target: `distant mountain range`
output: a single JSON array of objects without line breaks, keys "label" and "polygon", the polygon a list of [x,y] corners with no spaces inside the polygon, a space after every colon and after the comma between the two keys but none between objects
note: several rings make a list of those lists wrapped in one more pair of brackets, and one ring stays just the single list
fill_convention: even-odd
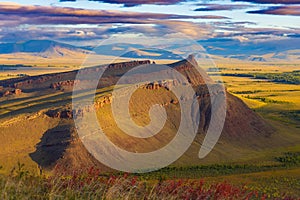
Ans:
[{"label": "distant mountain range", "polygon": [[102,45],[98,47],[95,48],[91,47],[83,47],[86,49],[93,51],[97,54],[102,55],[116,56],[128,58],[151,59],[170,59],[177,60],[182,59],[182,57],[170,51],[164,50],[162,49],[150,48],[146,46],[138,44],[118,43],[116,44]]},{"label": "distant mountain range", "polygon": [[271,41],[262,41],[258,42],[246,41],[241,41],[236,39],[222,38],[212,38],[214,39],[200,40],[197,42],[202,45],[210,54],[221,55],[227,56],[230,55],[246,54],[251,55],[262,55],[270,53],[274,53],[280,51],[284,51],[294,49],[299,49],[299,45],[300,39],[275,40]]},{"label": "distant mountain range", "polygon": [[76,51],[80,51],[84,52],[86,50],[71,45],[57,42],[49,40],[30,40],[30,41],[15,43],[0,43],[0,54],[22,53],[42,53],[51,51],[55,51],[56,48],[66,49]]},{"label": "distant mountain range", "polygon": [[[190,49],[188,44],[184,46],[172,45],[168,45],[168,50],[164,50],[163,47],[158,49],[150,48],[146,45],[122,43],[103,45],[95,48],[90,46],[80,47],[71,45],[49,40],[32,40],[28,41],[15,43],[0,43],[0,54],[9,54],[24,53],[49,58],[62,57],[77,53],[89,54],[93,54],[122,57],[126,58],[147,59],[163,59],[178,60],[182,58],[180,48],[184,48],[187,52]],[[300,38],[292,38],[277,40],[256,42],[250,41],[241,41],[237,39],[223,38],[213,38],[211,39],[201,40],[197,41],[199,45],[202,45],[208,54],[225,58],[242,60],[263,62],[268,61],[292,61],[300,59],[300,50],[299,46],[300,42]]]},{"label": "distant mountain range", "polygon": [[278,59],[283,60],[294,60],[300,58],[300,48],[299,46],[300,42],[300,38],[291,38],[279,40],[252,42],[254,41],[241,41],[236,39],[222,38],[212,38],[214,39],[200,40],[197,42],[206,49],[209,54],[221,56],[227,58],[234,58],[242,60],[259,61],[270,61]]}]

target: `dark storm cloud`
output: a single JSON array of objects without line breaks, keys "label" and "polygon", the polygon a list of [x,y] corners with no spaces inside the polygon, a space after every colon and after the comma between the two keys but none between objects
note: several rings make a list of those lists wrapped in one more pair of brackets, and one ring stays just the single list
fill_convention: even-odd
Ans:
[{"label": "dark storm cloud", "polygon": [[256,14],[263,14],[280,15],[287,15],[300,16],[300,6],[273,6],[275,7],[270,7],[266,9],[252,11],[248,11],[247,13]]},{"label": "dark storm cloud", "polygon": [[244,9],[248,8],[253,7],[253,5],[249,5],[235,4],[223,4],[225,5],[217,4],[196,4],[197,6],[201,6],[201,7],[194,10],[195,11],[216,11],[233,10]]},{"label": "dark storm cloud", "polygon": [[[91,1],[95,1],[105,3],[116,4],[120,4],[125,6],[126,7],[131,7],[145,4],[160,5],[170,5],[177,4],[182,2],[186,2],[188,0],[88,0]],[[74,2],[77,0],[60,0],[60,2]]]}]

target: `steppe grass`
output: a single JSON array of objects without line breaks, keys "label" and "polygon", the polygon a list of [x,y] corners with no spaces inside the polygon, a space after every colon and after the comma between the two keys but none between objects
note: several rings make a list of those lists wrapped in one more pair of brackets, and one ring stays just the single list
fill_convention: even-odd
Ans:
[{"label": "steppe grass", "polygon": [[[52,175],[48,176],[43,174],[37,175],[32,175],[25,169],[23,165],[19,163],[17,167],[11,171],[10,176],[0,176],[0,199],[7,199],[105,199],[109,200],[122,199],[153,199],[157,200],[182,199],[214,199],[218,200],[233,199],[265,199],[269,198],[276,199],[296,199],[293,195],[282,193],[273,188],[267,189],[258,185],[253,186],[251,182],[250,185],[231,183],[226,180],[219,179],[218,181],[214,180],[196,179],[172,179],[146,180],[141,176],[137,176],[125,173],[120,175],[108,175],[102,174],[100,170],[93,168],[89,168],[83,169],[67,174],[62,166],[56,166]],[[287,178],[292,185],[294,180]]]},{"label": "steppe grass", "polygon": [[[222,78],[225,85],[228,91],[244,101],[248,106],[256,111],[264,117],[268,119],[274,120],[283,123],[284,125],[288,125],[297,126],[300,122],[300,85],[296,84],[276,83],[271,80],[265,79],[261,79],[261,80],[248,77],[245,71],[245,77],[231,76],[223,76]],[[263,71],[267,78],[267,73]]]}]

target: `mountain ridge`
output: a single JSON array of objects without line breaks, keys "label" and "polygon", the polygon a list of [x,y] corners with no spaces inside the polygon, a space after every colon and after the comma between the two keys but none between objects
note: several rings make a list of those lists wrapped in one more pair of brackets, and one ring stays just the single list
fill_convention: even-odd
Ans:
[{"label": "mountain ridge", "polygon": [[[147,58],[154,59],[161,59],[178,60],[182,59],[183,52],[180,52],[180,46],[172,44],[168,46],[168,50],[157,48],[149,48],[148,46],[139,44],[119,43],[102,45],[97,47],[87,46],[76,46],[50,40],[30,40],[28,41],[13,43],[0,43],[0,54],[5,54],[10,55],[20,53],[27,53],[27,54],[39,56],[47,58],[66,57],[75,53],[103,55],[108,56],[114,56],[126,58],[147,59]],[[300,42],[300,38],[283,39],[279,40],[265,41],[258,41],[254,42],[250,41],[242,41],[238,39],[228,38],[211,38],[213,39],[200,40],[196,42],[200,45],[203,46],[207,53],[213,56],[220,56],[224,58],[234,59],[247,61],[262,62],[282,61],[283,60],[294,61],[300,58],[300,51],[297,44]],[[189,49],[187,44],[185,48]]]},{"label": "mountain ridge", "polygon": [[65,49],[78,52],[86,53],[90,52],[89,51],[82,48],[67,44],[54,41],[50,40],[28,40],[28,41],[13,43],[0,43],[0,54],[24,53],[45,53],[47,52],[52,53],[56,52],[60,49]]}]

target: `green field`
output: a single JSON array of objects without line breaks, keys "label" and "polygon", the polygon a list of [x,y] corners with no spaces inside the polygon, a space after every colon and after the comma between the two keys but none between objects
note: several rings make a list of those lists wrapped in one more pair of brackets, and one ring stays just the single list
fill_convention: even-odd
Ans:
[{"label": "green field", "polygon": [[[283,65],[270,65],[262,67],[257,66],[235,67],[230,67],[226,65],[221,68],[217,74],[221,76],[223,81],[229,92],[242,99],[248,106],[256,111],[264,117],[268,119],[277,121],[285,125],[299,126],[300,120],[300,99],[299,70],[297,70],[300,66],[294,65],[289,66]],[[216,72],[211,72],[213,76]]]}]

